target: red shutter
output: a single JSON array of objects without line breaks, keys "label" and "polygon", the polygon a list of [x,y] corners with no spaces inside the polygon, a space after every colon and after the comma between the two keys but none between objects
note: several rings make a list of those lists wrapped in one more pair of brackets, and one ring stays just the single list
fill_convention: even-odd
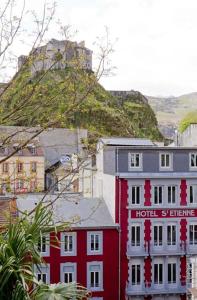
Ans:
[{"label": "red shutter", "polygon": [[150,180],[145,180],[144,190],[145,192],[144,197],[145,199],[144,206],[151,206],[151,185]]},{"label": "red shutter", "polygon": [[184,286],[186,285],[186,256],[184,256],[180,258],[180,277],[181,285]]},{"label": "red shutter", "polygon": [[145,220],[144,223],[144,242],[145,240],[144,246],[146,251],[150,252],[150,248],[151,234],[151,221],[149,220]]},{"label": "red shutter", "polygon": [[180,205],[187,205],[187,184],[185,179],[182,179],[181,181],[180,190],[181,188],[180,199]]},{"label": "red shutter", "polygon": [[145,287],[150,287],[151,285],[152,271],[152,267],[151,263],[152,261],[150,256],[144,259],[144,279]]}]

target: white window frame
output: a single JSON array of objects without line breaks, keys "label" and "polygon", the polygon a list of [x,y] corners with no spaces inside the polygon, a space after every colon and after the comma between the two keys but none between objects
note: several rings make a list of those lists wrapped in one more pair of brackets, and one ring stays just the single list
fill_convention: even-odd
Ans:
[{"label": "white window frame", "polygon": [[[178,188],[177,185],[168,185],[166,189],[167,189],[167,204],[172,205],[176,205],[177,199],[177,192]],[[171,193],[171,201],[172,201],[173,196],[172,198],[173,193],[172,190],[173,192],[173,187],[175,187],[175,202],[170,202],[169,201],[168,192],[168,188],[171,188],[170,195]]]},{"label": "white window frame", "polygon": [[[131,247],[141,247],[141,228],[141,224],[132,224],[130,228],[131,228],[130,231],[130,243]],[[137,235],[137,227],[139,227],[140,229],[139,245],[138,246],[137,239],[135,239],[135,241],[132,245],[132,228],[135,228],[135,238]]]},{"label": "white window frame", "polygon": [[[197,184],[190,184],[188,188],[189,189],[188,196],[189,194],[189,202],[188,200],[189,204],[194,205],[196,205],[197,203]],[[190,201],[191,199],[191,189],[192,187],[193,198],[193,202]]]},{"label": "white window frame", "polygon": [[[152,201],[153,205],[158,206],[158,205],[162,205],[163,204],[164,196],[164,187],[161,185],[154,185],[152,188]],[[159,188],[163,189],[162,190],[162,195],[161,204],[160,202],[156,203],[155,202],[155,188],[156,188],[158,189],[157,192],[157,198],[159,199]]]},{"label": "white window frame", "polygon": [[[162,224],[156,224],[156,222],[153,226],[153,241],[154,247],[163,247],[163,243],[164,229]],[[162,234],[162,238],[161,243],[162,244],[158,243],[160,240],[158,239],[159,235],[159,233],[157,230],[157,236],[158,234],[157,241],[157,243],[155,243],[155,238],[154,234],[155,236],[155,232],[154,228],[156,227],[161,227],[162,231],[161,230]]]},{"label": "white window frame", "polygon": [[[129,152],[128,155],[128,170],[131,171],[142,171],[142,153],[134,152]],[[135,165],[136,163],[136,156],[139,155],[139,166],[131,166],[131,159],[134,154]]]},{"label": "white window frame", "polygon": [[189,155],[189,166],[190,170],[196,170],[197,168],[197,163],[196,165],[196,166],[192,166],[191,161],[192,163],[192,155],[195,155],[195,161],[197,162],[197,152],[191,152]]},{"label": "white window frame", "polygon": [[[87,265],[87,286],[88,290],[93,291],[103,291],[103,262],[99,261],[94,261],[92,262],[88,262]],[[91,274],[90,267],[93,266],[99,266],[100,269],[99,274],[99,286],[97,287],[91,287]]]},{"label": "white window frame", "polygon": [[[131,206],[134,205],[136,206],[141,204],[141,197],[142,199],[141,195],[142,191],[142,186],[137,185],[133,185],[130,187],[131,195],[131,202],[130,204]],[[139,203],[137,203],[137,189],[139,189]],[[134,191],[134,200],[133,197],[133,189]]]},{"label": "white window frame", "polygon": [[37,279],[38,275],[39,274],[46,274],[46,284],[50,284],[50,264],[41,264],[40,263],[39,268],[35,265],[34,266],[34,273]]},{"label": "white window frame", "polygon": [[[142,273],[141,266],[140,262],[133,262],[131,265],[131,283],[132,287],[137,287],[141,286],[142,282],[141,281]],[[132,272],[132,270],[133,272],[132,267],[135,266],[135,280],[136,278],[134,285],[133,283]],[[141,282],[137,283],[137,270],[139,265],[140,275],[140,281]]]},{"label": "white window frame", "polygon": [[[159,156],[159,162],[160,170],[163,171],[169,171],[173,169],[172,167],[173,165],[173,154],[168,152],[161,152]],[[162,158],[163,154],[165,158],[164,160],[166,164],[166,157],[168,154],[169,158],[169,166],[162,166]]]},{"label": "white window frame", "polygon": [[[87,234],[87,255],[102,255],[103,253],[103,232],[101,231],[88,231]],[[93,235],[98,235],[99,239],[99,249],[97,250],[92,250],[91,247],[91,236]]]},{"label": "white window frame", "polygon": [[42,250],[42,246],[43,244],[42,239],[43,237],[46,238],[46,244],[45,248],[46,246],[46,251],[40,251],[41,256],[50,256],[50,234],[44,234],[42,235],[41,233],[40,240],[40,246]]},{"label": "white window frame", "polygon": [[[176,247],[177,245],[177,237],[178,229],[177,231],[178,227],[177,224],[173,223],[168,223],[166,227],[166,232],[167,238],[166,236],[167,240],[166,238],[167,242],[167,246],[170,247]],[[172,228],[173,225],[174,227],[175,225],[175,244],[172,243],[172,238],[173,234],[172,233],[172,229],[171,230],[171,237],[170,239],[171,243],[168,243],[168,226]]]},{"label": "white window frame", "polygon": [[[176,285],[177,283],[177,262],[174,261],[174,262],[169,261],[167,264],[167,283],[170,285]],[[171,277],[172,279],[173,277],[173,265],[175,265],[175,281],[169,281],[168,278],[168,268],[170,264],[171,266],[171,271],[170,269]]]},{"label": "white window frame", "polygon": [[[60,236],[61,250],[61,256],[76,256],[77,254],[77,236],[76,232],[61,232]],[[73,247],[72,251],[65,251],[65,236],[72,236],[72,241]]]},{"label": "white window frame", "polygon": [[195,246],[196,248],[197,243],[197,239],[195,244],[195,237],[194,239],[195,235],[194,233],[193,237],[193,241],[191,244],[190,237],[190,226],[194,226],[192,227],[197,226],[197,223],[190,223],[188,228],[189,230],[188,231],[189,235],[188,233],[189,238],[188,236],[189,240],[189,246]]},{"label": "white window frame", "polygon": [[[165,284],[164,283],[164,279],[165,281],[164,276],[164,263],[159,261],[157,262],[156,260],[153,264],[153,281],[154,285],[159,285],[157,286]],[[161,282],[158,280],[158,282],[155,282],[155,265],[162,265],[162,282]],[[159,279],[160,275],[159,277],[160,273],[159,275],[160,270],[159,272],[159,266],[158,269],[158,274],[157,278],[158,277],[157,279]]]},{"label": "white window frame", "polygon": [[77,264],[75,263],[69,262],[65,262],[67,263],[61,263],[60,266],[60,277],[61,283],[64,283],[64,273],[65,275],[64,268],[67,267],[72,267],[74,271],[75,272],[71,272],[73,273],[73,282],[77,282]]}]

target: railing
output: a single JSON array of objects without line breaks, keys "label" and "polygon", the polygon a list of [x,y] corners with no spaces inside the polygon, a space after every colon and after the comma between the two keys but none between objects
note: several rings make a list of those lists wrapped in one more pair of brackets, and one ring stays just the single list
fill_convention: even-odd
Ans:
[{"label": "railing", "polygon": [[188,287],[185,285],[181,285],[180,283],[172,284],[156,284],[150,283],[148,288],[144,283],[140,285],[133,285],[129,283],[127,283],[126,291],[127,295],[142,295],[155,294],[153,295],[160,294],[179,294],[186,293]]}]

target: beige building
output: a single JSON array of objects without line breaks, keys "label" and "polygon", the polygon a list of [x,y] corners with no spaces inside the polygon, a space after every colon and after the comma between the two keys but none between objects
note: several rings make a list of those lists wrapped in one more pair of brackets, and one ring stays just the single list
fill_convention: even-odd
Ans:
[{"label": "beige building", "polygon": [[[8,159],[0,163],[0,190],[1,194],[12,193],[16,194],[19,193],[42,191],[44,190],[44,157],[42,149],[36,140],[29,144],[23,149],[19,151]],[[15,143],[8,146],[1,148],[0,155],[0,159],[1,161],[16,150],[19,144]]]}]

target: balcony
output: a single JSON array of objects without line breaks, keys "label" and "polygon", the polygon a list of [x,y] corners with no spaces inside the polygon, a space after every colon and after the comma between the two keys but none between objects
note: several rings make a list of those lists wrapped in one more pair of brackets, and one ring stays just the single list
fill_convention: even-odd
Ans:
[{"label": "balcony", "polygon": [[177,294],[181,294],[186,293],[187,289],[187,287],[186,286],[182,286],[180,283],[174,284],[157,284],[159,285],[153,284],[149,287],[145,287],[145,285],[144,284],[136,286],[134,286],[128,283],[126,289],[126,294],[129,296],[133,296],[150,295],[155,295],[170,294],[168,295]]},{"label": "balcony", "polygon": [[[149,248],[149,250],[147,246],[145,249],[144,245],[140,246],[132,246],[129,244],[128,243],[127,250],[127,256],[130,257],[130,256],[134,257],[138,257],[151,255],[152,256],[173,255],[178,256],[176,255],[192,254],[196,252],[197,254],[197,245],[195,250],[188,247],[188,245],[186,245],[186,249],[183,248],[179,245],[175,245],[171,246],[171,245],[164,244],[161,246],[156,246],[152,243],[151,243]],[[193,251],[193,253],[190,252]]]}]

